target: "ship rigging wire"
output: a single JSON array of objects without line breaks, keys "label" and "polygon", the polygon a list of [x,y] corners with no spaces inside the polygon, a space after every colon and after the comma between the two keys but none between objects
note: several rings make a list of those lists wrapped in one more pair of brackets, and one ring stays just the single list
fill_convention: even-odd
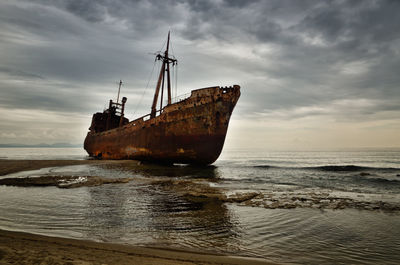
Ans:
[{"label": "ship rigging wire", "polygon": [[[147,90],[149,86],[149,84],[153,74],[157,61],[155,60],[153,64],[152,70],[150,74],[145,88],[135,108],[135,110],[132,115],[135,115],[137,111],[141,105],[142,101]],[[160,70],[159,68],[161,68],[161,67],[160,63],[159,65],[158,70]]]}]

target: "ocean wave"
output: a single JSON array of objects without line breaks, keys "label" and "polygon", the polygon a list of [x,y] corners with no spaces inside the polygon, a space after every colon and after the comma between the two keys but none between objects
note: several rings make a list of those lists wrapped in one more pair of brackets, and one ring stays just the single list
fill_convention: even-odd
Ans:
[{"label": "ocean wave", "polygon": [[352,176],[352,180],[353,179],[357,181],[368,182],[376,184],[385,184],[396,185],[400,185],[400,180],[383,178],[375,177],[369,177],[369,175],[365,176],[361,175]]},{"label": "ocean wave", "polygon": [[275,168],[279,168],[275,166],[265,165],[256,165],[254,166],[253,167],[253,168],[266,169]]},{"label": "ocean wave", "polygon": [[[269,169],[273,168],[280,169],[303,170],[316,170],[334,172],[360,172],[369,170],[378,171],[387,171],[400,172],[400,168],[382,167],[370,167],[366,166],[348,165],[330,165],[318,166],[300,167],[302,166],[296,167],[275,166],[267,165],[256,165],[251,167],[254,167],[252,168],[265,169]],[[400,177],[400,174],[396,175]]]},{"label": "ocean wave", "polygon": [[374,169],[370,167],[351,165],[328,165],[328,166],[310,167],[310,169],[322,170],[323,171],[330,171],[335,172],[342,171],[347,172],[362,171],[370,169]]}]

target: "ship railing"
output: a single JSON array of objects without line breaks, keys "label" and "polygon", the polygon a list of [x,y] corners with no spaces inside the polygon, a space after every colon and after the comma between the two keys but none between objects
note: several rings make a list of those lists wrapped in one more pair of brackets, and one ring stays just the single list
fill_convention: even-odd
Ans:
[{"label": "ship railing", "polygon": [[183,94],[176,97],[172,99],[171,100],[172,103],[175,103],[180,102],[190,97],[191,96],[191,92],[189,93]]},{"label": "ship railing", "polygon": [[[147,114],[147,115],[142,116],[130,122],[131,123],[135,124],[133,125],[139,124],[144,121],[146,121],[150,119],[151,118],[151,114]],[[163,109],[159,110],[156,111],[156,116],[158,116],[164,111],[164,107]]]},{"label": "ship railing", "polygon": [[[191,96],[191,92],[189,93],[183,94],[176,97],[171,100],[172,104],[180,102],[184,100],[185,100]],[[147,114],[147,115],[142,116],[130,122],[131,123],[132,123],[135,125],[140,124],[141,122],[149,120],[151,118],[151,114]],[[160,115],[164,110],[167,105],[167,101],[165,101],[165,105],[164,106],[161,110],[157,110],[156,113],[156,117]]]},{"label": "ship railing", "polygon": [[[171,99],[171,104],[177,103],[182,101],[190,97],[192,93],[191,92],[189,93],[183,94],[178,96]],[[163,102],[163,106],[162,110],[157,110],[157,112],[163,112],[161,111],[168,105],[168,99],[164,99]],[[162,113],[158,113],[160,114]]]},{"label": "ship railing", "polygon": [[150,118],[150,114],[146,114],[148,115],[145,115],[134,120],[129,123],[134,123],[134,124],[142,122],[148,120]]}]

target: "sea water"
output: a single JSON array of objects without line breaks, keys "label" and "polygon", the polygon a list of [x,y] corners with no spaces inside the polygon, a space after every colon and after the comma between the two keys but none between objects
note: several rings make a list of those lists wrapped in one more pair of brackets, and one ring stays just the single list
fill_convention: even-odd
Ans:
[{"label": "sea water", "polygon": [[[22,187],[0,186],[0,228],[48,235],[136,245],[184,249],[264,258],[281,263],[320,264],[397,264],[400,260],[400,150],[382,150],[378,149],[345,151],[271,152],[260,150],[246,150],[226,149],[214,165],[206,167],[194,167],[183,165],[166,166],[130,163],[105,165],[87,165],[56,167],[18,173],[10,176],[19,177],[46,175],[100,176],[106,178],[125,177],[133,179],[128,183],[66,189],[54,187]],[[0,158],[5,159],[88,159],[81,149],[44,149],[40,148],[24,149],[0,149]],[[248,200],[241,200],[243,194],[255,194]]]}]

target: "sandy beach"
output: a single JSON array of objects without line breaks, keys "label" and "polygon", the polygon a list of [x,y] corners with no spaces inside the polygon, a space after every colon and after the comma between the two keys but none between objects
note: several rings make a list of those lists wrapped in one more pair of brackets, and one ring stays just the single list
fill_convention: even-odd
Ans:
[{"label": "sandy beach", "polygon": [[[265,260],[242,257],[238,257],[191,252],[180,250],[161,249],[115,244],[45,236],[20,232],[16,232],[0,230],[0,264],[273,264]],[[78,160],[0,160],[0,175],[5,175],[21,171],[32,170],[48,167],[89,164],[122,163],[127,163],[124,161]]]},{"label": "sandy beach", "polygon": [[0,264],[77,264],[75,265],[93,264],[187,264],[273,264],[263,260],[240,257],[214,255],[176,250],[157,249],[115,244],[51,237],[26,233],[0,230]]}]

